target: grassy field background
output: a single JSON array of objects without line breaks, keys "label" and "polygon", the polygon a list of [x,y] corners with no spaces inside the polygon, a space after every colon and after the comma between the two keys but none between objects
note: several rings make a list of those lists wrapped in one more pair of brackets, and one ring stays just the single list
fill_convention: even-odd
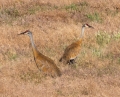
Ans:
[{"label": "grassy field background", "polygon": [[[100,1],[92,0],[91,1],[85,0],[46,0],[42,1],[38,0],[0,0],[0,97],[120,97],[120,0],[98,0]],[[62,77],[53,78],[46,76],[42,75],[40,71],[36,67],[33,57],[30,41],[28,36],[18,36],[18,34],[28,29],[33,32],[34,41],[37,47],[40,52],[54,60],[57,65],[60,69],[62,73]],[[69,66],[59,62],[59,60],[67,46],[78,39],[79,39],[82,24],[87,23],[96,29],[85,29],[84,39],[79,56],[76,61],[76,64]]]}]

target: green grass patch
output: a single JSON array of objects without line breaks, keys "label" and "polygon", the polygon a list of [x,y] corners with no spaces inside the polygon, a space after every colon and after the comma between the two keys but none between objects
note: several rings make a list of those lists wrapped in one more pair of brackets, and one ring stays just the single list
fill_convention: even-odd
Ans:
[{"label": "green grass patch", "polygon": [[112,35],[107,32],[103,31],[99,31],[96,36],[96,43],[100,46],[104,46],[110,43],[111,40],[119,41],[120,39],[120,32],[116,33]]},{"label": "green grass patch", "polygon": [[88,3],[84,1],[82,2],[74,4],[76,3],[73,3],[64,7],[67,11],[81,11],[85,9],[82,9],[88,6]]},{"label": "green grass patch", "polygon": [[120,40],[120,32],[116,33],[113,35],[113,37],[116,41]]},{"label": "green grass patch", "polygon": [[100,48],[98,49],[94,48],[93,50],[92,48],[92,53],[95,57],[96,56],[100,58],[103,57],[103,54],[101,49]]},{"label": "green grass patch", "polygon": [[99,46],[104,46],[110,42],[111,37],[107,32],[103,31],[99,31],[96,36],[96,41]]},{"label": "green grass patch", "polygon": [[16,52],[10,51],[8,51],[4,54],[8,56],[7,57],[10,61],[15,60],[19,57],[18,56]]},{"label": "green grass patch", "polygon": [[100,15],[98,15],[100,14],[96,12],[94,13],[90,13],[86,15],[88,19],[95,22],[102,23],[103,21]]},{"label": "green grass patch", "polygon": [[13,9],[6,10],[6,11],[8,14],[9,15],[13,17],[16,17],[20,15],[18,10],[13,8]]},{"label": "green grass patch", "polygon": [[41,5],[43,4],[35,4],[28,6],[26,3],[26,5],[19,7],[15,6],[15,5],[5,8],[1,9],[0,12],[0,16],[8,17],[9,18],[13,19],[19,17],[21,17],[25,15],[29,15],[34,14],[39,11],[44,11],[57,9],[58,7],[59,6],[54,6],[46,4]]},{"label": "green grass patch", "polygon": [[75,11],[79,10],[78,6],[75,4],[70,4],[72,5],[65,6],[65,9],[69,11]]}]

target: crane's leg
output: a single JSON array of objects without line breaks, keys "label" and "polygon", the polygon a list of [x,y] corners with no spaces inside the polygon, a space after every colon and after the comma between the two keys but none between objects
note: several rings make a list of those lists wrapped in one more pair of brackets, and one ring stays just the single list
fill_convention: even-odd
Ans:
[{"label": "crane's leg", "polygon": [[75,63],[75,59],[70,59],[72,60],[68,60],[67,63],[68,64],[70,65]]},{"label": "crane's leg", "polygon": [[71,63],[74,64],[75,63],[75,59],[70,60]]}]

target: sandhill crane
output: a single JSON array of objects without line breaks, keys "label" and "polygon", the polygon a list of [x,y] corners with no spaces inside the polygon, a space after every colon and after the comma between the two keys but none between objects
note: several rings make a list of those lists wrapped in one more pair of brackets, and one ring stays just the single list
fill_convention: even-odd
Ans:
[{"label": "sandhill crane", "polygon": [[35,62],[37,66],[37,68],[45,74],[52,76],[52,77],[61,76],[61,72],[54,62],[53,60],[39,52],[36,47],[33,40],[33,36],[31,31],[27,30],[26,31],[19,34],[17,35],[25,35],[25,34],[29,36],[30,38],[31,43],[34,57]]},{"label": "sandhill crane", "polygon": [[84,24],[82,27],[82,29],[80,39],[68,46],[65,50],[63,55],[60,59],[59,62],[60,60],[60,62],[64,60],[67,64],[74,64],[75,63],[75,59],[76,59],[80,51],[83,37],[84,31],[84,30],[86,27],[93,28],[93,27],[87,24]]}]

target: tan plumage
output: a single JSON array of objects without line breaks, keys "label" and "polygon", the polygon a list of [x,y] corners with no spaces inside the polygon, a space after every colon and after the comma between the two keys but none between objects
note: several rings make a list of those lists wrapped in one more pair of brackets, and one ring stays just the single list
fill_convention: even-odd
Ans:
[{"label": "tan plumage", "polygon": [[53,60],[46,56],[42,54],[37,50],[33,41],[32,34],[33,33],[28,30],[26,30],[26,31],[19,34],[19,35],[26,34],[29,36],[31,41],[32,47],[34,58],[36,64],[38,69],[44,73],[53,77],[57,76],[61,76],[61,72],[54,62]]},{"label": "tan plumage", "polygon": [[59,62],[60,60],[60,62],[64,60],[65,62],[71,64],[75,63],[75,59],[76,59],[81,49],[82,39],[84,31],[84,28],[87,27],[93,28],[93,27],[87,24],[84,24],[82,27],[81,38],[77,41],[68,46],[65,50],[63,55],[60,59]]}]

